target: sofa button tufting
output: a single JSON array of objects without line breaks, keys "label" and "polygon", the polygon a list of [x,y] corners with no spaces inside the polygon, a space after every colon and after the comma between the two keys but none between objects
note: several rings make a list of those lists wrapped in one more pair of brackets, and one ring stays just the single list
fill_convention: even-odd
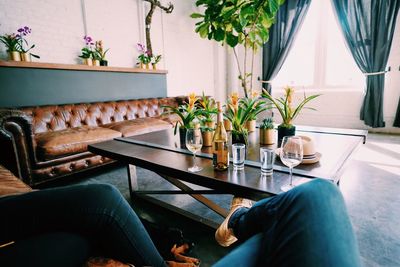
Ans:
[{"label": "sofa button tufting", "polygon": [[89,160],[86,160],[85,162],[85,166],[89,166],[89,162],[90,164]]}]

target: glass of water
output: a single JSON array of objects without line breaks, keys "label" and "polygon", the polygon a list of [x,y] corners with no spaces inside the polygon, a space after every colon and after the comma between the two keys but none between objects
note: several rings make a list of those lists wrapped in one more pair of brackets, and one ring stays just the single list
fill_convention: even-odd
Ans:
[{"label": "glass of water", "polygon": [[234,169],[239,170],[240,170],[244,169],[245,155],[245,144],[237,143],[236,144],[232,144],[232,153],[233,163]]}]

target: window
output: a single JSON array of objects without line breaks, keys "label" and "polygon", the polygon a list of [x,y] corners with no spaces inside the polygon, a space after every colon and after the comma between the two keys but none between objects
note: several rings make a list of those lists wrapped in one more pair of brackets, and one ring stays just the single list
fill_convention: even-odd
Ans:
[{"label": "window", "polygon": [[357,66],[346,46],[340,27],[337,22],[330,1],[311,1],[310,7],[307,14],[304,22],[297,35],[297,37],[287,58],[277,76],[272,83],[273,86],[280,87],[287,85],[291,85],[299,87],[319,89],[332,88],[354,88],[362,90],[365,79],[363,75]]}]

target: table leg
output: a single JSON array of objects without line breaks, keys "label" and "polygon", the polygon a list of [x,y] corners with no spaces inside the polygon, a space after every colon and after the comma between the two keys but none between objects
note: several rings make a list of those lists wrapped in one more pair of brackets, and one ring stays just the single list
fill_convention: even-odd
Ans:
[{"label": "table leg", "polygon": [[131,198],[132,198],[135,193],[139,188],[137,179],[136,166],[134,165],[128,164],[127,167],[128,176],[129,190]]}]

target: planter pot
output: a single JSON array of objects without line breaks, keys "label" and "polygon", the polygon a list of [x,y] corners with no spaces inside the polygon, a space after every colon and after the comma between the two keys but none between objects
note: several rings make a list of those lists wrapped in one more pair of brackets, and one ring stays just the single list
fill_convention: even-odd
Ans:
[{"label": "planter pot", "polygon": [[93,66],[100,66],[100,60],[99,60],[95,59],[97,60],[93,60]]},{"label": "planter pot", "polygon": [[9,56],[10,60],[15,61],[21,61],[21,59],[20,52],[15,51],[11,51],[10,53],[9,51]]},{"label": "planter pot", "polygon": [[83,62],[85,65],[92,66],[93,64],[93,62],[91,58],[83,58]]},{"label": "planter pot", "polygon": [[223,123],[224,121],[224,127],[226,131],[231,131],[232,129],[232,125],[230,121],[226,119],[224,119]]},{"label": "planter pot", "polygon": [[256,128],[256,120],[249,120],[251,121],[246,121],[246,125],[245,126],[249,133],[250,132],[254,132]]},{"label": "planter pot", "polygon": [[275,143],[275,130],[273,129],[261,129],[260,127],[260,144],[263,145],[271,145]]},{"label": "planter pot", "polygon": [[101,60],[100,62],[100,66],[108,66],[108,61],[106,60]]},{"label": "planter pot", "polygon": [[207,121],[205,122],[204,123],[204,124],[206,127],[214,129],[215,127],[215,121]]},{"label": "planter pot", "polygon": [[156,64],[152,64],[152,68],[153,70],[157,70]]},{"label": "planter pot", "polygon": [[27,62],[31,62],[31,54],[29,53],[20,53],[21,60]]},{"label": "planter pot", "polygon": [[278,144],[280,145],[282,140],[284,136],[293,136],[295,135],[296,127],[293,125],[289,128],[279,125],[278,128]]},{"label": "planter pot", "polygon": [[186,148],[186,139],[185,141],[187,129],[185,128],[179,128],[180,143],[180,147],[182,148]]},{"label": "planter pot", "polygon": [[151,69],[150,68],[149,63],[145,64],[147,70]]},{"label": "planter pot", "polygon": [[247,147],[248,143],[248,139],[246,134],[240,132],[234,131],[232,129],[232,144],[239,143],[245,144]]},{"label": "planter pot", "polygon": [[211,147],[212,145],[213,138],[214,132],[215,131],[204,131],[203,133],[202,131],[203,145],[205,147]]}]

